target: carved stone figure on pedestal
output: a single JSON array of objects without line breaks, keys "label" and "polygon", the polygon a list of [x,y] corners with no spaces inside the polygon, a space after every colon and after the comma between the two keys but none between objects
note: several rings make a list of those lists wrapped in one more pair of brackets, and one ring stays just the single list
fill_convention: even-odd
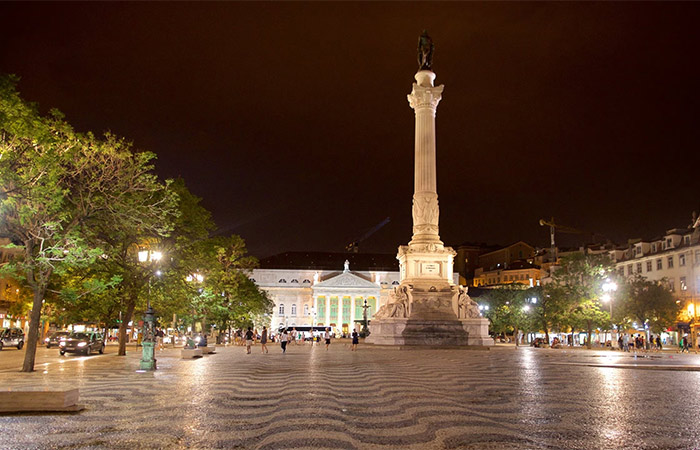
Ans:
[{"label": "carved stone figure on pedestal", "polygon": [[465,287],[459,286],[458,297],[457,301],[458,309],[458,318],[460,319],[477,318],[482,317],[478,307],[478,304],[471,299],[467,293],[469,288]]}]

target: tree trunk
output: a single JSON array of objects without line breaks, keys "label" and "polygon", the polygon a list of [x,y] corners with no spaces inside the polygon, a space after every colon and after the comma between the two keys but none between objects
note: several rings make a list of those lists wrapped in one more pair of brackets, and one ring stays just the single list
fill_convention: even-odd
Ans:
[{"label": "tree trunk", "polygon": [[132,319],[133,313],[135,309],[136,301],[136,295],[133,293],[131,293],[127,301],[127,309],[125,314],[123,315],[122,322],[119,329],[119,345],[118,356],[126,356],[126,332],[128,324]]},{"label": "tree trunk", "polygon": [[549,333],[549,329],[545,323],[544,327],[546,342],[547,345],[550,345]]},{"label": "tree trunk", "polygon": [[586,345],[588,349],[591,349],[592,347],[591,343],[592,325],[590,321],[588,321],[587,324],[587,336]]},{"label": "tree trunk", "polygon": [[30,372],[34,371],[35,358],[38,340],[38,335],[44,296],[46,288],[46,286],[41,284],[33,288],[33,303],[28,333],[25,343],[26,347],[25,356],[22,369],[22,372]]},{"label": "tree trunk", "polygon": [[514,334],[516,349],[519,345],[519,340],[518,327],[514,327]]}]

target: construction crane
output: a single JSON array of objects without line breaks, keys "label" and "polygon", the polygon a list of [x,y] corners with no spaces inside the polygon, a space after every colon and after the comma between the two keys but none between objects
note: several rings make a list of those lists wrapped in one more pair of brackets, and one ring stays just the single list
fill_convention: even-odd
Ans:
[{"label": "construction crane", "polygon": [[574,234],[593,234],[593,233],[562,225],[556,224],[553,217],[550,220],[542,219],[541,218],[539,222],[540,226],[550,226],[551,250],[552,263],[556,265],[557,257],[557,252],[555,242],[555,230],[561,233]]},{"label": "construction crane", "polygon": [[390,218],[388,217],[376,225],[363,235],[352,242],[345,247],[348,252],[359,253],[359,244],[364,241],[384,226],[390,222]]}]

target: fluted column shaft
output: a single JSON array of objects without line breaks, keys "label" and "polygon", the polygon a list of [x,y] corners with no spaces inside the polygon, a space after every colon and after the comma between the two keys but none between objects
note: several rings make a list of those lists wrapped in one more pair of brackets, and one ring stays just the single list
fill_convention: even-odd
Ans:
[{"label": "fluted column shaft", "polygon": [[433,86],[435,74],[429,71],[419,71],[415,76],[417,83],[413,83],[413,90],[408,96],[409,105],[415,110],[415,163],[413,207],[413,238],[409,245],[414,244],[441,243],[439,236],[439,207],[436,186],[436,160],[435,119],[436,111],[444,86]]}]

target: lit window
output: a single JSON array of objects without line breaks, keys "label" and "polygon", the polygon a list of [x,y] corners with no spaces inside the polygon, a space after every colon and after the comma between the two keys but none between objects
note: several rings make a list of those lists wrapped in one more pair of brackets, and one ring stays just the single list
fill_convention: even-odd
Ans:
[{"label": "lit window", "polygon": [[686,277],[680,277],[680,288],[682,291],[686,291],[687,290]]},{"label": "lit window", "polygon": [[280,304],[278,308],[278,315],[284,315],[285,311],[284,304]]}]

